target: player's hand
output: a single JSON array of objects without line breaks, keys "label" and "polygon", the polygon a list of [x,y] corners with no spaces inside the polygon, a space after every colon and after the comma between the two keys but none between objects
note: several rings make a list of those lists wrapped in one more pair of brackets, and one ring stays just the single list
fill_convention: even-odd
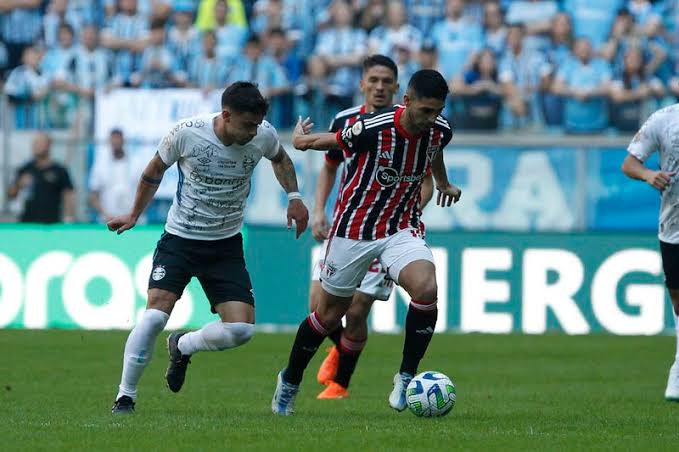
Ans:
[{"label": "player's hand", "polygon": [[297,123],[293,131],[292,136],[292,142],[294,147],[299,150],[306,150],[309,148],[301,137],[310,133],[314,125],[309,117],[303,120],[299,115]]},{"label": "player's hand", "polygon": [[675,171],[649,171],[645,178],[645,180],[648,184],[661,191],[667,188],[667,187],[671,182],[672,177],[678,172]]},{"label": "player's hand", "polygon": [[450,206],[454,203],[458,202],[460,198],[462,193],[461,189],[454,185],[449,183],[447,186],[437,187],[438,192],[437,199],[437,205],[443,207]]},{"label": "player's hand", "polygon": [[107,222],[107,226],[110,231],[115,231],[119,235],[123,233],[123,232],[132,228],[136,225],[137,218],[130,214],[113,217],[110,221]]},{"label": "player's hand", "polygon": [[312,223],[312,235],[315,240],[321,242],[327,239],[329,231],[330,226],[327,219],[325,212],[318,212],[314,214],[314,219]]},{"label": "player's hand", "polygon": [[287,213],[287,228],[291,230],[293,219],[296,227],[296,238],[299,238],[302,233],[306,230],[309,219],[309,214],[307,209],[301,199],[294,199],[289,201]]}]

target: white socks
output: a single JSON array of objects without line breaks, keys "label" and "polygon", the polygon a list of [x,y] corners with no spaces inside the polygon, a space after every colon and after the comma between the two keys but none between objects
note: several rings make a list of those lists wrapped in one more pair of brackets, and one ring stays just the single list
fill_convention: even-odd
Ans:
[{"label": "white socks", "polygon": [[153,351],[157,337],[161,333],[168,321],[169,315],[159,310],[153,309],[147,309],[143,313],[139,322],[130,333],[125,346],[122,376],[118,394],[116,400],[125,395],[130,397],[136,400],[137,389],[137,385],[146,366],[152,357]]},{"label": "white socks", "polygon": [[191,355],[199,351],[218,351],[236,347],[248,342],[254,333],[254,324],[240,322],[230,323],[226,323],[219,321],[215,321],[204,326],[202,329],[185,334],[179,339],[178,346],[182,354],[187,355]]}]

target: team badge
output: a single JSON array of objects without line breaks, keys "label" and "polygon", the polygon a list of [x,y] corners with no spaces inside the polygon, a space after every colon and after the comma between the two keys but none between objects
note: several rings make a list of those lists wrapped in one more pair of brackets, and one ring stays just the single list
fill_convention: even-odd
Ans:
[{"label": "team badge", "polygon": [[242,164],[244,170],[248,171],[252,170],[256,166],[256,162],[253,157],[249,155],[245,155]]},{"label": "team badge", "polygon": [[430,160],[434,158],[439,151],[440,147],[437,145],[429,145],[426,150],[426,153]]},{"label": "team badge", "polygon": [[360,135],[363,129],[363,125],[361,121],[358,121],[354,123],[351,129],[354,135],[356,136]]},{"label": "team badge", "polygon": [[206,124],[207,123],[203,120],[199,119],[194,122],[194,126],[197,128],[201,128],[205,126]]},{"label": "team badge", "polygon": [[153,281],[158,281],[164,278],[166,274],[166,271],[163,265],[158,265],[153,269],[151,277],[152,276]]}]

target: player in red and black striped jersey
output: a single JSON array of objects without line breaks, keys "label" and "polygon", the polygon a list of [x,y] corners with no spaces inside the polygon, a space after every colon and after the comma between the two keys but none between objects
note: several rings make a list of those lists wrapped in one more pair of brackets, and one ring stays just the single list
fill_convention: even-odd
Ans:
[{"label": "player in red and black striped jersey", "polygon": [[[362,349],[350,349],[342,346],[348,339],[365,345],[368,333],[368,316],[375,300],[388,300],[393,290],[393,282],[379,260],[374,260],[353,296],[352,303],[346,314],[346,329],[341,325],[328,336],[334,344],[318,370],[317,381],[327,387],[316,397],[320,399],[340,399],[348,396],[348,387]],[[398,70],[396,64],[388,57],[381,55],[373,55],[366,58],[363,63],[363,71],[360,88],[364,96],[364,104],[339,112],[330,124],[329,131],[335,132],[352,125],[362,114],[389,108],[393,103],[393,98],[398,89]],[[317,241],[326,241],[330,229],[325,210],[328,198],[334,184],[338,170],[342,166],[342,176],[339,183],[342,187],[346,167],[342,150],[334,149],[326,152],[324,164],[318,176],[312,234]],[[317,307],[322,289],[320,279],[322,265],[325,255],[322,251],[313,264],[312,279],[309,292],[310,311],[314,311]],[[421,192],[420,201],[423,207],[431,198],[433,189],[432,179],[430,173],[425,179]],[[334,213],[341,203],[335,202]],[[324,242],[323,250],[328,246]]]},{"label": "player in red and black striped jersey", "polygon": [[[462,191],[448,181],[442,150],[452,138],[451,124],[441,115],[448,93],[448,85],[441,74],[433,70],[420,70],[410,78],[403,105],[361,116],[355,123],[336,133],[310,133],[313,125],[308,118],[299,122],[293,133],[293,143],[297,149],[342,149],[348,160],[347,174],[340,191],[339,206],[334,219],[321,276],[322,291],[318,306],[300,325],[291,352],[287,367],[279,373],[276,390],[272,402],[272,412],[279,414],[291,414],[305,368],[326,336],[338,326],[351,303],[352,296],[373,260],[377,257],[386,268],[390,277],[405,289],[411,297],[405,328],[405,340],[400,370],[394,377],[394,387],[389,397],[390,406],[399,412],[406,408],[406,387],[414,375],[434,332],[437,316],[437,288],[433,255],[419,233],[419,191],[429,167],[432,171],[438,192],[437,205],[450,206],[460,198]],[[348,339],[341,345],[348,350],[362,349],[362,343]]]}]

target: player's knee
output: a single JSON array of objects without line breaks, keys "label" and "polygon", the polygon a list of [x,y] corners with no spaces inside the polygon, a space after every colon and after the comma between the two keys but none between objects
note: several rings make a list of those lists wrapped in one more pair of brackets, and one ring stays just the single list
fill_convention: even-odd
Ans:
[{"label": "player's knee", "polygon": [[148,292],[147,305],[147,309],[154,309],[162,311],[168,314],[170,314],[178,297],[177,295],[168,291],[160,289],[150,289]]},{"label": "player's knee", "polygon": [[432,278],[426,278],[413,284],[413,285],[409,291],[409,295],[410,295],[412,299],[419,300],[425,302],[434,302],[437,298],[437,284],[435,278],[431,277]]}]

